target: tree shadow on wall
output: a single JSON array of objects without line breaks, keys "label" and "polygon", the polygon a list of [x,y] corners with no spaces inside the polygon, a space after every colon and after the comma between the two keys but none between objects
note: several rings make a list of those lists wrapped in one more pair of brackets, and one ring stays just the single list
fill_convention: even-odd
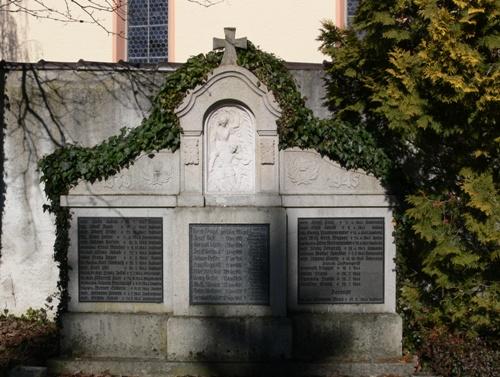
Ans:
[{"label": "tree shadow on wall", "polygon": [[[137,127],[151,107],[151,102],[164,78],[173,68],[169,66],[159,69],[155,65],[143,68],[125,64],[112,64],[85,62],[71,63],[53,63],[41,61],[35,64],[0,61],[0,170],[0,234],[4,237],[0,240],[5,249],[3,254],[22,256],[22,262],[35,258],[46,259],[53,254],[54,245],[42,235],[53,230],[53,219],[42,211],[47,199],[40,184],[40,173],[37,169],[39,159],[57,149],[71,143],[91,147],[106,137],[119,133],[120,127]],[[12,273],[13,284],[3,284],[10,275],[1,271],[0,276],[0,287],[13,287],[8,296],[19,297],[18,287],[22,286],[21,277]],[[7,12],[0,12],[0,17],[6,17]],[[8,209],[4,204],[7,199],[10,204]],[[15,300],[6,304],[16,306]],[[44,292],[48,296],[55,292]]]}]

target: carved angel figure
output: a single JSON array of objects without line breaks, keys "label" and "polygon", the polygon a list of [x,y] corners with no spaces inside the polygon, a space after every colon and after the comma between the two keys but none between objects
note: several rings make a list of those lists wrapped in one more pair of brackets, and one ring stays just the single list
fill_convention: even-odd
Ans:
[{"label": "carved angel figure", "polygon": [[248,192],[254,190],[255,150],[255,138],[253,126],[249,115],[243,110],[236,106],[228,106],[216,110],[209,119],[208,126],[208,149],[209,153],[208,160],[208,192]]}]

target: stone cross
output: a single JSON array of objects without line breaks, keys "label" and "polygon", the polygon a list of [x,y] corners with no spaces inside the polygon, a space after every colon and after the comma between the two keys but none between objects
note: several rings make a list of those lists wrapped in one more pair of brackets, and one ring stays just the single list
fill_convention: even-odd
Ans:
[{"label": "stone cross", "polygon": [[237,56],[235,47],[246,49],[247,47],[247,37],[235,39],[236,28],[232,27],[225,27],[224,30],[225,35],[225,39],[213,38],[213,49],[219,49],[224,48],[224,54],[220,65],[236,65],[237,60]]}]

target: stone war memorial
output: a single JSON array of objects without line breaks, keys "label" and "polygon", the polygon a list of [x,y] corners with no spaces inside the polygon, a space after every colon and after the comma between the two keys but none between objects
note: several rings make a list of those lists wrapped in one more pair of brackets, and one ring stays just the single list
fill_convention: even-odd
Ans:
[{"label": "stone war memorial", "polygon": [[[360,169],[347,169],[313,149],[284,148],[279,135],[279,119],[283,115],[274,93],[251,71],[237,64],[237,52],[247,48],[246,38],[236,39],[234,29],[226,28],[226,39],[214,39],[214,48],[223,48],[223,57],[200,84],[187,91],[175,109],[180,131],[178,147],[143,152],[130,164],[100,180],[81,179],[59,198],[62,210],[69,210],[67,308],[62,314],[61,356],[51,361],[50,367],[56,372],[103,372],[140,376],[293,376],[354,376],[411,375],[414,365],[402,362],[402,321],[396,310],[395,248],[390,197],[376,177]],[[94,139],[94,146],[110,136],[104,131]]]}]

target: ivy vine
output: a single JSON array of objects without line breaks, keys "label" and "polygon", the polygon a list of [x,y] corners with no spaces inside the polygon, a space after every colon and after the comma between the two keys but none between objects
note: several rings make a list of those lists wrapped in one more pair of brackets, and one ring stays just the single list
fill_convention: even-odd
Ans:
[{"label": "ivy vine", "polygon": [[[69,144],[42,158],[39,162],[41,177],[50,204],[43,208],[56,215],[56,238],[54,248],[54,257],[60,272],[58,287],[61,294],[58,315],[66,309],[69,297],[67,292],[68,274],[67,254],[69,245],[69,226],[70,214],[69,209],[60,206],[60,196],[65,195],[81,180],[92,182],[103,180],[132,165],[142,153],[151,154],[164,149],[177,150],[180,145],[180,136],[182,132],[175,111],[189,90],[204,83],[210,73],[220,64],[222,52],[212,52],[192,57],[181,67],[166,77],[164,84],[154,99],[150,115],[142,121],[141,125],[132,129],[122,129],[118,135],[109,138],[100,144],[90,148]],[[389,166],[389,160],[381,149],[377,147],[375,140],[362,126],[346,123],[336,119],[321,120],[315,117],[310,109],[305,106],[305,101],[283,61],[268,53],[261,51],[250,42],[246,50],[238,50],[238,64],[254,73],[258,79],[272,91],[282,111],[281,117],[277,120],[280,149],[295,147],[306,149],[314,149],[322,155],[336,161],[348,169],[360,168],[382,179],[386,176]]]}]

